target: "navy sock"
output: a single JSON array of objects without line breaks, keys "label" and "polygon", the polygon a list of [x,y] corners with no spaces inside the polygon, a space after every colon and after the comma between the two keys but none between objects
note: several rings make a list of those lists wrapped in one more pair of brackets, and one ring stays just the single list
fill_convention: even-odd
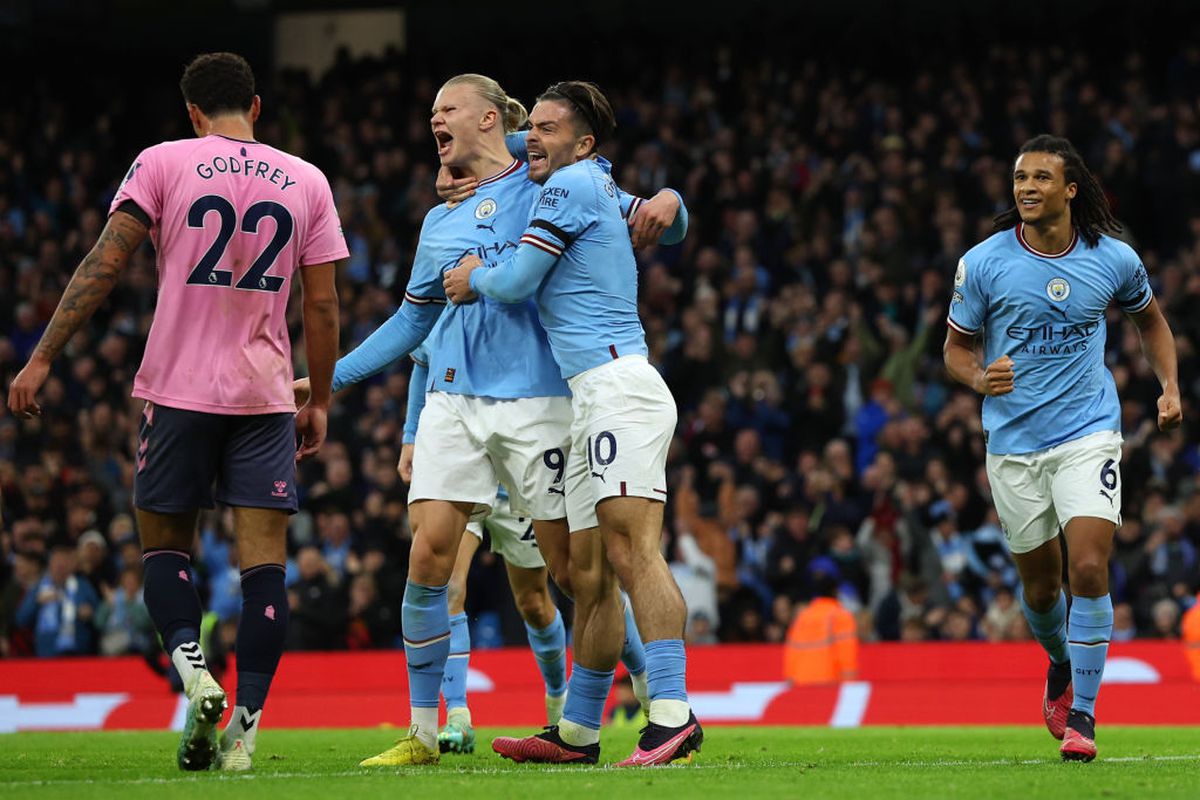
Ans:
[{"label": "navy sock", "polygon": [[285,570],[281,564],[263,564],[241,572],[242,612],[238,627],[236,643],[237,667],[237,705],[250,709],[261,709],[264,705],[269,688],[284,649],[289,611],[285,585]]},{"label": "navy sock", "polygon": [[199,641],[202,613],[200,600],[192,580],[189,554],[182,551],[152,548],[143,553],[144,573],[144,602],[158,632],[161,637],[164,650],[171,655],[179,645]]}]

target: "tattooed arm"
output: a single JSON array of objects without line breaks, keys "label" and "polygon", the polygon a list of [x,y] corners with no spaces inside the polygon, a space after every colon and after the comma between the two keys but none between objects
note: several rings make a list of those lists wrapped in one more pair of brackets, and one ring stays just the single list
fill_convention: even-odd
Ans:
[{"label": "tattooed arm", "polygon": [[112,290],[132,254],[144,240],[148,232],[148,227],[134,216],[123,211],[116,211],[110,217],[97,242],[77,268],[47,328],[27,364],[11,383],[8,399],[8,408],[17,417],[30,417],[41,413],[35,397],[48,375],[51,362],[59,355],[70,339],[88,320]]}]

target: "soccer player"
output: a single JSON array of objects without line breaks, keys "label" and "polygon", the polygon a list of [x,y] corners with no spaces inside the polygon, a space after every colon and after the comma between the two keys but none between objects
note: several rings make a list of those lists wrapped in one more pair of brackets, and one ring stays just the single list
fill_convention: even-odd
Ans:
[{"label": "soccer player", "polygon": [[[1157,423],[1162,430],[1178,427],[1181,417],[1175,344],[1136,252],[1109,234],[1120,231],[1099,185],[1071,144],[1065,139],[1043,135],[1024,143],[1013,169],[1014,208],[996,218],[997,233],[968,251],[957,266],[943,354],[950,376],[984,395],[983,408],[988,474],[998,514],[1023,582],[1022,606],[1030,627],[1051,658],[1042,703],[1045,723],[1061,744],[1062,759],[1089,761],[1095,757],[1095,706],[1114,618],[1108,585],[1108,565],[1115,529],[1121,523],[1120,408],[1113,378],[1105,366],[1106,310],[1114,302],[1139,329],[1146,357],[1161,383]],[[1070,611],[1063,591],[1060,534],[1067,544]],[[976,354],[976,337],[982,338],[983,363]]]},{"label": "soccer player", "polygon": [[661,764],[689,756],[702,743],[703,733],[686,699],[684,638],[685,604],[660,551],[667,451],[677,420],[675,403],[660,375],[648,362],[644,332],[638,315],[636,265],[608,163],[596,157],[596,151],[615,131],[612,108],[595,84],[571,81],[554,84],[537,99],[527,140],[531,179],[544,184],[517,252],[495,267],[480,269],[481,259],[469,256],[443,279],[448,297],[457,304],[476,296],[520,304],[534,295],[556,359],[571,388],[573,411],[571,452],[567,472],[567,498],[572,560],[591,558],[602,564],[603,590],[594,600],[576,593],[575,659],[561,724],[524,740],[503,737],[492,742],[497,753],[515,760],[596,762],[599,752],[599,727],[619,648],[620,607],[613,571],[626,589],[645,645],[650,699],[649,721],[634,752],[621,766]]},{"label": "soccer player", "polygon": [[[475,737],[467,701],[466,684],[470,651],[470,637],[465,608],[467,576],[474,556],[482,543],[484,524],[490,533],[492,551],[503,558],[514,599],[525,624],[529,643],[544,681],[547,722],[552,725],[560,719],[566,688],[566,634],[562,618],[549,593],[547,570],[534,536],[532,522],[510,512],[507,493],[501,490],[486,521],[471,521],[466,530],[473,535],[462,537],[448,588],[448,601],[450,617],[450,651],[441,686],[447,709],[447,722],[438,735],[439,752],[469,753],[474,751]],[[410,380],[402,449],[398,469],[401,479],[411,484],[413,454],[420,415],[425,403],[428,374],[428,356],[423,345],[410,356],[415,364]]]},{"label": "soccer player", "polygon": [[[261,107],[250,65],[235,53],[214,53],[197,56],[184,71],[180,88],[197,138],[160,143],[139,153],[113,200],[106,227],[73,276],[36,351],[10,388],[9,409],[18,414],[38,414],[35,398],[55,358],[111,291],[131,254],[150,233],[158,253],[159,299],[132,395],[146,401],[140,431],[134,499],[144,556],[145,602],[190,701],[176,761],[183,770],[207,769],[219,758],[221,769],[249,770],[265,698],[283,650],[289,608],[284,585],[285,541],[289,515],[297,510],[294,463],[317,452],[325,436],[333,368],[338,348],[338,313],[333,263],[348,256],[327,179],[315,166],[254,140],[254,125]],[[200,647],[201,605],[191,577],[190,558],[198,510],[212,506],[214,498],[233,507],[243,598],[236,643],[238,676],[236,707],[219,746],[215,729],[227,704],[225,693],[208,672]],[[291,280],[298,271],[302,285],[305,337],[312,389],[311,400],[297,413],[293,398],[291,352],[285,315]],[[304,437],[297,453],[296,432]]]},{"label": "soccer player", "polygon": [[[425,216],[406,296],[399,310],[352,352],[336,363],[334,390],[367,378],[416,348],[430,333],[429,392],[414,446],[410,515],[413,528],[412,555],[402,611],[412,718],[409,734],[386,752],[361,762],[367,766],[438,763],[438,695],[450,647],[448,584],[467,522],[490,511],[499,482],[509,489],[511,507],[518,515],[532,518],[537,541],[567,539],[564,478],[570,439],[571,408],[567,384],[558,371],[534,305],[484,302],[446,308],[441,272],[454,266],[466,251],[490,257],[515,248],[537,191],[527,178],[528,166],[508,153],[504,135],[525,123],[525,110],[490,78],[471,74],[449,79],[436,96],[431,123],[442,165],[479,177],[476,203],[437,206]],[[296,382],[297,393],[308,391],[304,381]],[[582,591],[572,578],[572,592]]]}]

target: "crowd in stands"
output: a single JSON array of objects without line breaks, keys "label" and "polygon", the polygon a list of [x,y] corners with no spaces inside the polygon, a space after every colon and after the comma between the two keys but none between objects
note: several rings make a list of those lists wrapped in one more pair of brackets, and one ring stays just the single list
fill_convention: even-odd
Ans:
[{"label": "crowd in stands", "polygon": [[[979,397],[949,381],[940,357],[952,276],[964,250],[991,233],[993,216],[1011,205],[1010,163],[1021,142],[1041,131],[1070,137],[1100,178],[1128,238],[1140,252],[1178,341],[1185,426],[1165,435],[1154,426],[1158,388],[1130,323],[1109,312],[1107,360],[1122,398],[1124,519],[1111,563],[1117,638],[1175,638],[1200,582],[1200,452],[1195,435],[1200,355],[1200,46],[1190,44],[1152,66],[1134,52],[1115,57],[995,46],[966,61],[904,74],[726,48],[655,52],[633,75],[594,73],[618,111],[618,140],[605,150],[624,189],[647,197],[666,184],[683,192],[692,226],[683,245],[639,252],[641,307],[652,358],[676,395],[681,419],[670,460],[665,551],[688,604],[690,643],[782,641],[797,609],[829,578],[865,640],[1009,640],[1029,637],[1019,609],[1017,576],[989,497]],[[41,397],[43,416],[26,422],[0,412],[0,656],[147,652],[157,641],[140,599],[140,555],[131,503],[139,406],[129,393],[155,303],[155,260],[148,245],[138,253],[107,304],[58,361]],[[392,313],[402,297],[420,221],[436,200],[428,111],[441,76],[395,56],[337,63],[327,75],[259,74],[265,108],[257,138],[313,161],[329,175],[352,256],[339,272],[343,348],[357,344]],[[117,184],[140,147],[191,134],[171,81],[151,76],[126,85],[129,97],[105,97],[109,113],[81,114],[60,87],[33,83],[21,106],[0,111],[0,383],[5,389],[33,349],[73,270],[96,238]],[[288,576],[293,650],[396,647],[409,540],[405,487],[396,472],[410,365],[398,362],[391,370],[338,396],[322,454],[300,469],[303,511],[292,519]],[[241,591],[227,512],[203,513],[193,564],[210,615],[213,646],[232,645]],[[476,647],[525,640],[496,557],[482,552],[470,576],[468,604]],[[306,374],[302,346],[295,346],[297,374]]]}]

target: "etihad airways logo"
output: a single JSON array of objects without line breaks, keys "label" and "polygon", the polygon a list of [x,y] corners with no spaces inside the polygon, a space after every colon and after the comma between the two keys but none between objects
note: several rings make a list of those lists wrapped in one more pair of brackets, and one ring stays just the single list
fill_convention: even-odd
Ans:
[{"label": "etihad airways logo", "polygon": [[1100,329],[1100,322],[1090,322],[1081,324],[1044,324],[1033,326],[1009,326],[1006,330],[1007,337],[1022,343],[1021,352],[1045,355],[1070,354],[1087,349],[1088,340]]}]

